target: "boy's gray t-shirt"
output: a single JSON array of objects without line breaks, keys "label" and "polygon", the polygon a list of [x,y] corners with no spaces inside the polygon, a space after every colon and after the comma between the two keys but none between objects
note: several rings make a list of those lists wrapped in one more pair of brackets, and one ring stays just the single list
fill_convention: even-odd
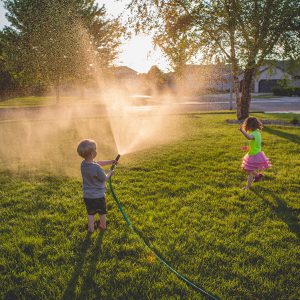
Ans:
[{"label": "boy's gray t-shirt", "polygon": [[82,161],[81,166],[81,171],[83,183],[82,185],[83,195],[84,198],[88,198],[92,199],[101,198],[105,196],[106,188],[106,182],[107,178],[105,173],[101,167],[96,163],[94,162],[90,162]]}]

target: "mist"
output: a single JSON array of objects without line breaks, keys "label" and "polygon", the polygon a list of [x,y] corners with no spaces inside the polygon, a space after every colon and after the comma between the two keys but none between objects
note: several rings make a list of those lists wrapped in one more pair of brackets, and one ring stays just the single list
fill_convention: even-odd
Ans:
[{"label": "mist", "polygon": [[7,169],[20,172],[38,172],[53,174],[78,175],[81,158],[77,154],[76,149],[80,140],[87,138],[94,139],[97,143],[97,149],[98,155],[96,160],[113,159],[118,153],[125,156],[138,151],[149,149],[158,145],[168,143],[180,137],[180,127],[168,104],[164,102],[154,105],[138,105],[118,88],[111,85],[101,97],[88,99],[84,102],[65,105],[58,105],[41,108],[18,109],[7,114],[0,122],[0,163],[1,169]]},{"label": "mist", "polygon": [[78,23],[78,36],[81,49],[85,56],[85,62],[89,69],[92,86],[84,86],[86,97],[82,98],[75,96],[81,86],[74,86],[74,90],[68,90],[68,101],[42,107],[9,109],[1,111],[0,132],[0,168],[21,172],[38,172],[54,174],[79,175],[80,158],[75,150],[81,139],[94,139],[98,144],[96,160],[113,159],[118,153],[127,156],[135,152],[148,149],[160,144],[168,143],[180,136],[180,124],[175,120],[171,103],[174,102],[174,98],[170,97],[168,91],[157,91],[151,101],[145,101],[146,98],[138,97],[132,97],[133,93],[140,88],[136,82],[127,82],[125,86],[113,77],[104,73],[99,59],[96,55],[86,30]]}]

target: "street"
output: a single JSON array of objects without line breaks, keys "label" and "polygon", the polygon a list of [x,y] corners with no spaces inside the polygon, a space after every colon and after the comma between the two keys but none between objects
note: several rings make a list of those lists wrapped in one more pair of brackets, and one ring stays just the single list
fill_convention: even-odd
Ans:
[{"label": "street", "polygon": [[[256,94],[252,100],[250,106],[250,111],[276,112],[283,112],[300,113],[300,97],[281,97],[259,98],[259,94]],[[186,112],[199,111],[222,110],[228,110],[230,106],[230,94],[223,94],[221,95],[215,95],[199,97],[194,97],[178,103],[178,109]],[[232,105],[233,110],[237,109],[236,108],[234,99]]]},{"label": "street", "polygon": [[[69,105],[57,105],[45,107],[9,108],[0,108],[0,120],[15,119],[41,119],[50,119],[64,117],[66,112],[71,117],[75,118],[82,117],[92,117],[110,115],[117,115],[126,113],[131,114],[141,113],[162,114],[183,113],[207,111],[229,110],[230,104],[230,97],[226,94],[221,95],[210,95],[199,97],[179,97],[174,101],[165,102],[151,97],[150,101],[146,103],[144,99],[140,103],[136,100],[140,97],[136,97],[135,102],[127,106],[121,106],[116,109],[112,107],[101,104],[79,105],[81,104]],[[256,95],[252,100],[250,107],[250,112],[272,112],[295,113],[300,114],[300,97],[290,97],[258,98]],[[233,111],[237,108],[233,100],[232,107]]]}]

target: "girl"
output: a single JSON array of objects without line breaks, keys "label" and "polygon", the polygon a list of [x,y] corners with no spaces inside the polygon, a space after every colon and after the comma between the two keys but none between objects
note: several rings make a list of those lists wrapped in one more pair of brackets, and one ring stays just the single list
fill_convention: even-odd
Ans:
[{"label": "girl", "polygon": [[242,147],[242,149],[248,151],[246,155],[243,158],[242,167],[248,174],[248,178],[247,185],[242,189],[250,189],[252,182],[260,181],[264,174],[258,173],[259,170],[264,170],[272,166],[269,160],[261,149],[262,140],[261,135],[261,131],[263,127],[262,123],[254,117],[247,117],[239,129],[245,137],[250,140],[249,147]]}]

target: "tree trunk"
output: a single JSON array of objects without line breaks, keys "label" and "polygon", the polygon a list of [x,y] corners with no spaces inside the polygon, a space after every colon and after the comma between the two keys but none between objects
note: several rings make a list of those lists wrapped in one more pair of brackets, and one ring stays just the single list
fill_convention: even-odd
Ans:
[{"label": "tree trunk", "polygon": [[251,94],[253,75],[254,77],[255,69],[253,68],[248,68],[246,67],[244,74],[244,76],[242,86],[241,105],[241,114],[240,118],[237,119],[242,120],[243,120],[247,118],[249,115],[249,111],[251,99]]},{"label": "tree trunk", "polygon": [[84,100],[85,98],[85,88],[82,86],[80,86],[80,96],[81,100]]},{"label": "tree trunk", "polygon": [[58,77],[55,84],[56,99],[56,103],[57,105],[60,101],[60,81],[59,77]]},{"label": "tree trunk", "polygon": [[241,115],[241,105],[240,90],[240,86],[239,82],[238,75],[239,70],[237,64],[235,64],[235,67],[233,64],[233,69],[232,74],[233,72],[234,91],[236,102],[237,117],[240,121]]},{"label": "tree trunk", "polygon": [[235,31],[233,28],[230,33],[230,58],[232,73],[233,81],[234,85],[233,88],[235,96],[236,104],[237,115],[237,119],[241,120],[241,105],[240,90],[239,77],[238,79],[239,73],[239,67],[238,62],[236,58],[235,45]]}]

